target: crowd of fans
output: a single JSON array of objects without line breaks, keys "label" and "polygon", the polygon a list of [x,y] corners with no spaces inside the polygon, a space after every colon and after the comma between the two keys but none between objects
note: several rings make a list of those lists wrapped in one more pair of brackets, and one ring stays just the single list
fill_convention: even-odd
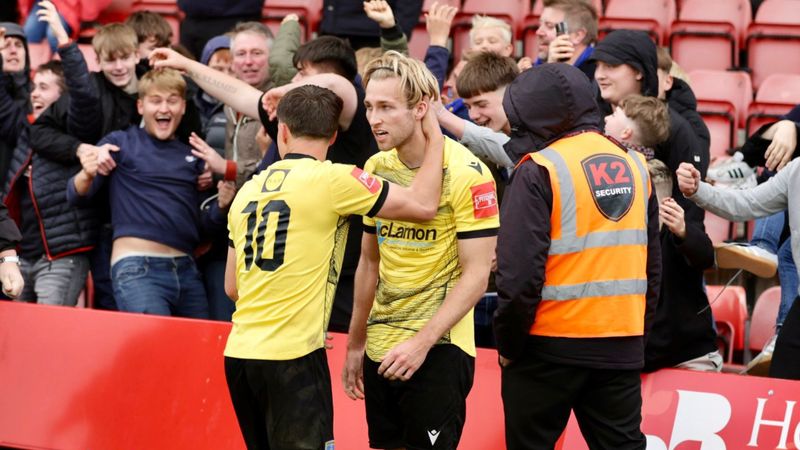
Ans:
[{"label": "crowd of fans", "polygon": [[[151,68],[161,60],[177,60],[162,49],[172,42],[172,28],[157,14],[141,10],[124,21],[100,27],[91,42],[101,71],[91,73],[75,39],[82,19],[97,17],[97,11],[69,8],[69,2],[43,0],[32,6],[23,25],[0,22],[0,180],[4,202],[20,234],[4,233],[0,275],[5,294],[23,301],[74,307],[90,273],[93,281],[95,308],[230,321],[236,305],[226,294],[227,212],[238,190],[255,175],[281,159],[276,113],[248,96],[234,97],[230,86],[205,79],[202,72]],[[468,51],[454,56],[446,47],[457,8],[434,4],[425,17],[430,43],[423,62],[440,86],[441,100],[430,99],[441,130],[468,148],[491,172],[501,203],[503,191],[521,161],[569,133],[599,129],[618,146],[645,156],[659,206],[660,280],[656,303],[646,321],[645,371],[669,367],[720,372],[722,365],[703,275],[717,259],[759,273],[765,265],[779,270],[783,293],[776,334],[797,319],[789,314],[797,292],[797,239],[791,240],[797,211],[790,211],[797,149],[798,107],[781,120],[757,131],[731,160],[709,167],[709,133],[699,114],[689,81],[674,61],[643,32],[618,29],[598,42],[597,12],[588,0],[544,0],[536,53],[515,59],[511,26],[497,18],[474,16]],[[287,14],[276,36],[258,20],[262,1],[241,1],[217,14],[190,1],[177,1],[186,14],[177,51],[265,93],[264,104],[276,103],[295,87],[312,84],[332,90],[343,102],[338,135],[326,154],[329,161],[362,167],[381,148],[368,119],[362,75],[369,62],[391,50],[407,53],[409,36],[419,16],[422,1],[371,1],[352,9],[343,2],[325,13],[319,36],[303,44],[299,17]],[[537,94],[537,84],[513,83],[530,68],[558,64],[574,65],[592,85],[593,93],[565,102]],[[361,252],[362,218],[352,215],[329,328],[347,332],[353,310],[354,282]],[[754,246],[728,245],[715,249],[704,228],[704,207],[739,220],[773,214],[757,222]],[[31,68],[28,44],[48,38],[55,59]],[[752,189],[754,194],[728,191],[724,206],[699,179],[727,187]],[[755,167],[764,166],[769,188],[754,187]],[[779,376],[796,377],[795,370],[782,364]],[[727,197],[747,199],[750,210]],[[13,247],[19,258],[19,275],[14,269]],[[772,353],[775,338],[761,359]],[[554,85],[569,91],[573,84]],[[563,22],[568,32],[556,32]]]}]

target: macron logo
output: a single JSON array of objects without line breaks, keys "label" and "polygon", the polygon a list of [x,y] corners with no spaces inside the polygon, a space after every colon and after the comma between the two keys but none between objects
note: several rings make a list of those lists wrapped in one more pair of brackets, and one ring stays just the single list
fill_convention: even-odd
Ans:
[{"label": "macron logo", "polygon": [[437,440],[440,433],[440,429],[439,431],[435,430],[428,430],[427,433],[429,437],[432,446],[435,445],[436,440]]}]

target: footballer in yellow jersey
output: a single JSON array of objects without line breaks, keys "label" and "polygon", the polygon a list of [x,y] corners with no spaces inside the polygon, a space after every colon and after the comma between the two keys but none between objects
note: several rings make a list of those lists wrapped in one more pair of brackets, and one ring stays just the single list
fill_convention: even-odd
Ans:
[{"label": "footballer in yellow jersey", "polygon": [[[380,361],[391,348],[411,337],[422,328],[438,309],[461,275],[458,256],[457,240],[496,235],[499,225],[499,214],[493,178],[487,167],[468,150],[453,140],[446,139],[442,193],[438,212],[434,220],[420,224],[364,217],[365,232],[375,234],[380,254],[379,281],[372,310],[367,323],[367,356],[374,361]],[[375,154],[365,165],[366,170],[399,185],[410,185],[416,171],[409,169],[399,160],[396,150]],[[439,343],[452,343],[471,356],[475,356],[473,315],[471,310],[448,332],[440,338]]]},{"label": "footballer in yellow jersey", "polygon": [[333,449],[333,410],[330,377],[324,345],[324,336],[342,261],[349,215],[381,216],[423,221],[433,219],[440,194],[444,141],[433,113],[426,118],[425,136],[420,149],[425,155],[417,180],[409,187],[393,186],[352,165],[334,164],[324,160],[335,137],[343,107],[342,99],[327,89],[309,85],[287,90],[277,107],[279,152],[284,159],[273,164],[244,184],[231,205],[228,218],[230,245],[226,266],[225,291],[236,303],[233,324],[224,352],[226,381],[247,448]]},{"label": "footballer in yellow jersey", "polygon": [[244,185],[235,198],[229,213],[230,239],[236,251],[236,272],[239,297],[233,317],[233,326],[225,351],[226,356],[249,359],[286,360],[301,357],[323,346],[328,317],[342,259],[348,222],[345,218],[352,214],[372,216],[381,208],[386,194],[382,182],[356,167],[322,162],[306,155],[290,154],[283,160],[275,163]]}]

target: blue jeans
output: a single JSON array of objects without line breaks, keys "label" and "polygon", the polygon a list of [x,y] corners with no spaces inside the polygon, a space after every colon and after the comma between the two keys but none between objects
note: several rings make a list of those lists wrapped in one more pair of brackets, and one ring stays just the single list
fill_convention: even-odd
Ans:
[{"label": "blue jeans", "polygon": [[170,316],[171,315],[186,317],[207,319],[209,316],[207,298],[201,277],[193,259],[188,256],[172,257],[129,256],[121,259],[111,266],[111,278],[115,298],[120,311]]},{"label": "blue jeans", "polygon": [[781,286],[781,300],[775,326],[780,329],[798,293],[798,278],[796,266],[791,251],[791,237],[787,238],[784,242],[780,242],[785,223],[785,212],[780,212],[769,216],[757,219],[751,244],[761,247],[777,255],[778,259],[778,270]]},{"label": "blue jeans", "polygon": [[[42,9],[37,3],[32,8],[24,25],[24,31],[28,43],[38,43],[42,41],[47,37],[52,52],[56,53],[58,46],[57,40],[47,22],[39,21],[36,12]],[[64,19],[62,15],[59,15],[61,22],[65,29],[68,36],[72,34],[72,30],[71,28]]]},{"label": "blue jeans", "polygon": [[224,288],[224,281],[226,265],[226,261],[222,260],[213,260],[205,263],[202,269],[206,291],[208,296],[210,318],[213,320],[225,321],[230,322],[235,308],[235,304],[226,294]]}]

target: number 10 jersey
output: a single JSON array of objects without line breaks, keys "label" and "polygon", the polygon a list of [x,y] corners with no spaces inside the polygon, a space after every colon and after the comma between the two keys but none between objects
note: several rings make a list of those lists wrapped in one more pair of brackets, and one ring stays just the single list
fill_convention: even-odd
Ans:
[{"label": "number 10 jersey", "polygon": [[233,326],[224,352],[225,356],[244,359],[285,360],[298,358],[322,347],[341,265],[348,228],[347,216],[354,214],[372,216],[380,210],[388,192],[388,184],[354,166],[319,161],[306,155],[288,154],[284,160],[277,162],[254,177],[241,188],[231,206],[228,216],[229,238],[236,255],[236,279],[239,297],[233,317]]}]

